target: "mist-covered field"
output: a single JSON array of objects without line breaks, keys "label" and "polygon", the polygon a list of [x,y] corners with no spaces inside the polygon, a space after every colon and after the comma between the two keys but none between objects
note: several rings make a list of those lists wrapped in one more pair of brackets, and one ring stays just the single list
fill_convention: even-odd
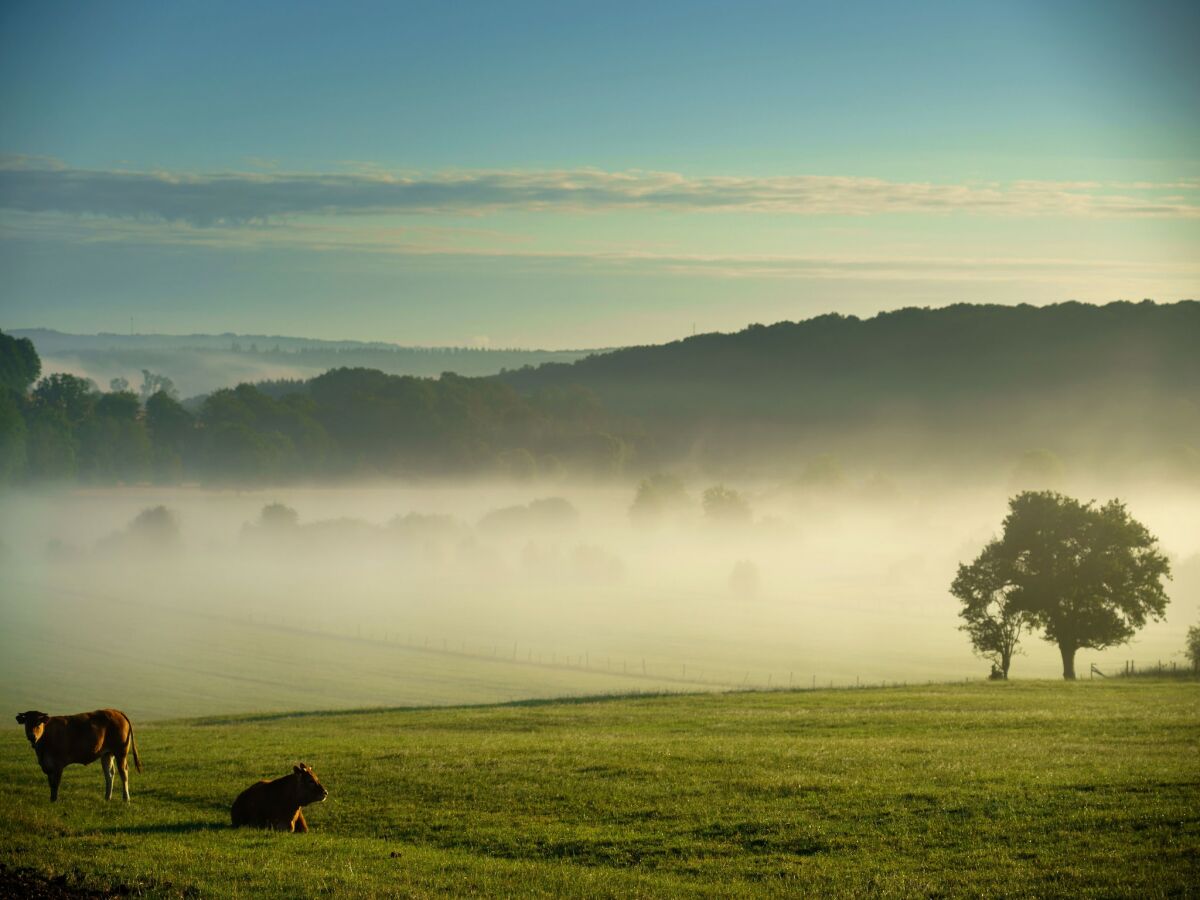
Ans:
[{"label": "mist-covered field", "polygon": [[[463,703],[617,692],[953,681],[986,677],[988,664],[973,656],[947,589],[959,562],[969,562],[999,529],[1009,491],[1005,485],[967,489],[870,482],[816,493],[764,484],[736,485],[751,505],[748,521],[718,522],[703,514],[698,498],[707,482],[686,483],[687,500],[652,517],[630,516],[635,484],[467,482],[405,486],[372,484],[245,491],[139,487],[5,493],[0,524],[0,694],[9,708],[66,711],[116,704],[138,720],[210,713]],[[1184,632],[1200,618],[1200,495],[1130,484],[1119,495],[1160,540],[1175,569],[1166,621],[1147,625],[1129,646],[1079,654],[1078,671],[1086,678],[1091,663],[1111,673],[1133,659],[1139,666],[1183,664]],[[1031,634],[1013,665],[1012,678],[1060,676],[1057,648]],[[1103,500],[1114,494],[1075,484],[1073,494]]]}]

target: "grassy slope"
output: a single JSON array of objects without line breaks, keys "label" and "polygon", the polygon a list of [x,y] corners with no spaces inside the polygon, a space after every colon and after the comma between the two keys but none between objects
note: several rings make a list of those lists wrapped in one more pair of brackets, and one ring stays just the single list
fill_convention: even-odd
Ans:
[{"label": "grassy slope", "polygon": [[[1200,689],[1195,682],[1048,683],[667,697],[486,707],[271,716],[147,724],[137,730],[146,772],[133,778],[134,804],[103,804],[98,767],[68,769],[59,806],[50,807],[44,782],[15,725],[0,737],[0,767],[10,798],[0,828],[0,862],[84,875],[92,884],[123,883],[170,895],[196,887],[205,894],[264,895],[437,893],[579,895],[904,894],[1159,896],[1195,893],[1200,876]],[[314,765],[332,797],[307,815],[314,832],[302,837],[225,828],[230,799],[254,778],[281,774],[300,757]]]},{"label": "grassy slope", "polygon": [[0,578],[0,705],[60,711],[117,704],[137,722],[191,715],[305,708],[492,703],[529,698],[698,689],[683,680],[565,666],[528,665],[523,654],[511,660],[509,647],[498,648],[496,658],[476,641],[461,654],[455,641],[444,653],[438,640],[426,648],[315,631],[305,622],[255,622],[136,603],[109,603],[103,598],[78,597],[28,589]]}]

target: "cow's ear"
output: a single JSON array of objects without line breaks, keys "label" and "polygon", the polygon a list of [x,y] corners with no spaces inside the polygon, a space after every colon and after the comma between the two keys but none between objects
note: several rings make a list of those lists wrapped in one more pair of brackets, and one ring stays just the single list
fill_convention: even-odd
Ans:
[{"label": "cow's ear", "polygon": [[294,766],[294,774],[303,774],[304,769],[302,764],[298,764]]},{"label": "cow's ear", "polygon": [[37,724],[43,724],[49,721],[50,717],[49,714],[39,713],[37,719]]},{"label": "cow's ear", "polygon": [[24,724],[25,720],[25,714],[21,713],[16,715],[16,722],[19,724]]}]

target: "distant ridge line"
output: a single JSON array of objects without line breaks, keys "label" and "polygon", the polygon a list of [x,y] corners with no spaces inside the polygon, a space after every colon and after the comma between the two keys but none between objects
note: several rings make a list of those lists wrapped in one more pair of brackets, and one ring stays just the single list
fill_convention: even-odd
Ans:
[{"label": "distant ridge line", "polygon": [[[366,341],[351,339],[330,339],[232,332],[211,333],[197,332],[178,334],[155,332],[128,334],[105,331],[90,333],[67,332],[45,327],[4,329],[13,337],[30,339],[40,346],[57,342],[60,350],[69,345],[74,349],[98,349],[116,347],[151,347],[169,346],[176,349],[193,346],[197,349],[227,349],[232,341],[274,344],[287,344],[280,350],[313,349],[355,349],[417,351],[443,351],[450,350],[485,354],[518,352],[580,354],[609,352],[617,347],[583,348],[556,348],[509,346],[478,346],[467,344],[406,344],[388,341]],[[259,347],[259,352],[271,351],[272,346]],[[200,342],[194,346],[184,343],[189,341]]]}]

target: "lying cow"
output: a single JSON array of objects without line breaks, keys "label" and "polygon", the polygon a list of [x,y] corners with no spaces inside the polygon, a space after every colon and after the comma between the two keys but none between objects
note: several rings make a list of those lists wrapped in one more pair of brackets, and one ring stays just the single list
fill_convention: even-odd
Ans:
[{"label": "lying cow", "polygon": [[302,807],[311,803],[324,801],[328,795],[309,765],[302,763],[295,766],[291,774],[271,781],[262,780],[243,791],[234,802],[231,811],[233,827],[250,826],[295,832],[308,832],[308,827],[302,812]]},{"label": "lying cow", "polygon": [[127,755],[131,752],[138,771],[142,770],[134,738],[133,726],[125,714],[116,709],[103,709],[69,716],[53,716],[34,710],[18,714],[15,721],[24,725],[27,738],[36,753],[39,764],[48,777],[52,802],[57,800],[59,786],[64,768],[71,764],[87,765],[101,758],[105,779],[105,800],[111,800],[115,770],[120,774],[125,802],[130,800],[128,781]]}]

